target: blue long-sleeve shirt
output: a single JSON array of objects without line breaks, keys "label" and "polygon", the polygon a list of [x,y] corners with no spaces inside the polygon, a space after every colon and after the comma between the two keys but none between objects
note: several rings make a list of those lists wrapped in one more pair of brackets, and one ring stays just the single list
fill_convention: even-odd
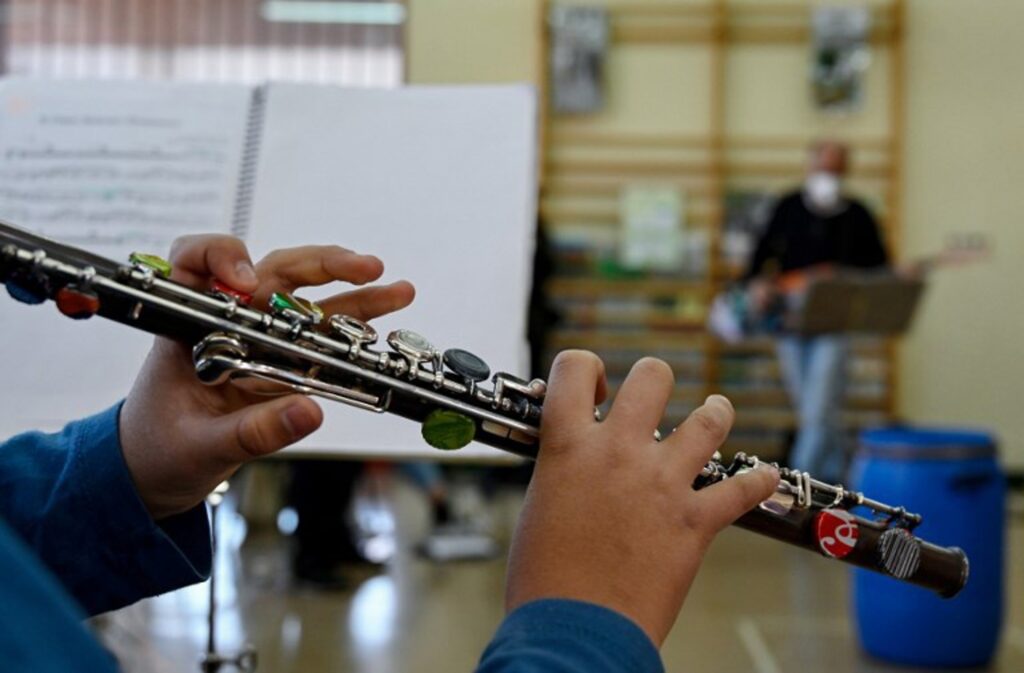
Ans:
[{"label": "blue long-sleeve shirt", "polygon": [[207,516],[203,506],[157,524],[149,515],[137,493],[122,456],[118,433],[119,405],[100,414],[68,425],[58,434],[25,433],[0,444],[0,582],[0,657],[5,671],[32,671],[38,673],[81,671],[98,673],[117,670],[113,659],[99,645],[80,621],[86,616],[113,609],[204,579],[209,573],[212,554]]},{"label": "blue long-sleeve shirt", "polygon": [[[58,434],[25,433],[0,444],[0,656],[4,671],[43,673],[116,673],[116,663],[81,623],[85,617],[206,579],[211,565],[210,533],[205,508],[200,506],[184,514],[155,523],[144,507],[125,464],[118,436],[119,405],[95,416],[69,424]],[[543,600],[527,604],[508,615],[482,657],[477,673],[660,673],[663,669],[656,649],[639,627],[618,613],[598,606],[570,600]]]}]

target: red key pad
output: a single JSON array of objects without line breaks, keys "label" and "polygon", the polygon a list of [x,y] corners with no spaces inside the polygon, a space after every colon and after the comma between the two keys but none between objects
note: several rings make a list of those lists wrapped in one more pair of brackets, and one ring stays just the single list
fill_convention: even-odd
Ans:
[{"label": "red key pad", "polygon": [[212,283],[211,289],[215,292],[223,294],[232,297],[237,300],[240,304],[247,305],[251,304],[253,298],[252,294],[239,291],[218,280],[214,279]]},{"label": "red key pad", "polygon": [[56,295],[55,301],[59,311],[66,316],[77,320],[86,319],[94,315],[99,311],[100,305],[99,297],[93,292],[81,289],[73,285],[69,285],[59,290]]}]

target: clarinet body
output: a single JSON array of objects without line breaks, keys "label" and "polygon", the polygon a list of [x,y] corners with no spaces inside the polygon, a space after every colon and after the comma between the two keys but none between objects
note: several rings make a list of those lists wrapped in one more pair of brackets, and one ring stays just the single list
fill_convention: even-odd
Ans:
[{"label": "clarinet body", "polygon": [[[387,335],[387,349],[374,348],[379,336],[371,325],[346,316],[323,316],[315,304],[290,295],[273,295],[268,312],[249,306],[249,298],[218,283],[204,293],[170,281],[168,264],[149,255],[134,255],[126,265],[24,231],[0,221],[0,278],[13,298],[31,304],[53,300],[62,313],[78,320],[96,315],[191,344],[197,376],[204,384],[217,385],[233,379],[254,378],[377,413],[393,413],[421,423],[424,440],[438,449],[458,449],[474,440],[528,459],[536,459],[546,383],[538,379],[528,381],[502,371],[494,374],[480,358],[462,349],[439,350],[415,332],[399,329]],[[780,466],[780,483],[775,495],[735,522],[743,528],[929,589],[947,598],[957,594],[967,581],[968,562],[963,550],[936,546],[912,535],[922,517]],[[692,486],[701,489],[758,466],[759,459],[739,453],[726,465],[718,454],[703,469]]]}]

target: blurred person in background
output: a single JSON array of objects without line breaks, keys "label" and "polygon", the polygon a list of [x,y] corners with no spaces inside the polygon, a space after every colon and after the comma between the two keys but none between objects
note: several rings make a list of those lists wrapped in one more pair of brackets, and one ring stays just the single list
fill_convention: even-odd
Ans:
[{"label": "blurred person in background", "polygon": [[[751,304],[755,311],[765,314],[787,288],[802,287],[811,276],[838,268],[872,269],[887,266],[889,259],[876,220],[864,204],[844,192],[843,181],[849,162],[849,149],[833,139],[814,142],[810,148],[807,177],[801,188],[784,195],[777,204],[757,245],[745,276]],[[835,333],[807,336],[782,332],[777,335],[776,347],[785,384],[797,416],[798,428],[789,463],[795,469],[806,471],[826,481],[841,481],[845,468],[841,416],[848,345],[846,335]]]},{"label": "blurred person in background", "polygon": [[364,462],[352,460],[315,460],[301,459],[290,461],[291,479],[288,491],[287,503],[297,514],[297,524],[293,538],[292,572],[295,579],[327,589],[347,588],[352,582],[346,575],[346,569],[354,565],[373,564],[358,547],[358,535],[349,518],[349,510],[359,479],[364,473]]}]

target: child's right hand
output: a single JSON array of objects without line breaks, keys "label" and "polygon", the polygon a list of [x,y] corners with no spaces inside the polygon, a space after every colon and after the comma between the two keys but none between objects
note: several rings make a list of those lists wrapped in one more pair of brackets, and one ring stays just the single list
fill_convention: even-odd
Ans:
[{"label": "child's right hand", "polygon": [[658,647],[673,625],[708,545],[718,532],[771,495],[778,482],[778,472],[767,466],[696,491],[691,486],[696,476],[725,439],[735,416],[730,402],[722,396],[712,396],[669,436],[658,443],[653,437],[674,386],[673,372],[665,362],[650,357],[635,363],[604,422],[594,419],[594,406],[605,397],[604,363],[592,353],[570,350],[559,355],[552,367],[542,421],[540,454],[512,546],[506,596],[508,610],[540,598],[568,598],[598,604],[621,613],[637,623]]}]

